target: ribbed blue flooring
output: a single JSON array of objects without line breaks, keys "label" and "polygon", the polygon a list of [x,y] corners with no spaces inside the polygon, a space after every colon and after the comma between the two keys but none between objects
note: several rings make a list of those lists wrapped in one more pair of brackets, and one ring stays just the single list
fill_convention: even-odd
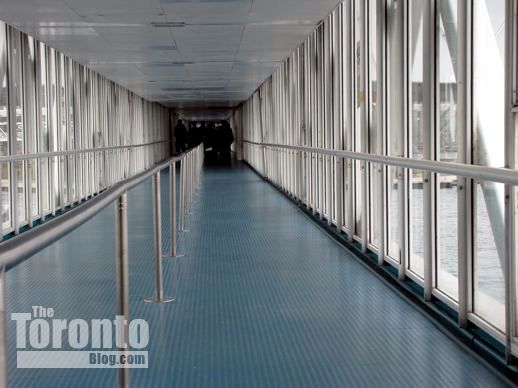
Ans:
[{"label": "ribbed blue flooring", "polygon": [[[233,169],[205,171],[201,191],[187,220],[188,233],[181,237],[181,250],[188,252],[186,257],[164,262],[166,291],[178,298],[173,304],[151,305],[142,301],[153,293],[153,259],[150,181],[136,188],[129,195],[131,318],[142,318],[150,322],[150,369],[131,371],[132,386],[138,387],[491,387],[506,385],[483,364],[451,340],[309,221],[281,195],[245,167]],[[114,314],[114,208],[110,207],[65,238],[7,273],[7,312],[29,312],[33,305],[54,306],[57,318],[112,318]],[[116,370],[24,370],[16,368],[14,322],[8,321],[8,381],[10,387],[113,387],[116,383]],[[163,174],[164,238],[167,234],[167,176]]]}]

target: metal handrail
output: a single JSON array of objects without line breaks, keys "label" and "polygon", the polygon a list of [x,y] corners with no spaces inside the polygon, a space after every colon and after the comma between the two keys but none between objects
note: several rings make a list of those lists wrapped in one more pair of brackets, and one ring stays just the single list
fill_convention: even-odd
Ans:
[{"label": "metal handrail", "polygon": [[4,156],[0,156],[0,163],[6,163],[45,158],[74,155],[90,153],[96,153],[116,150],[121,149],[131,149],[155,145],[157,144],[168,143],[171,141],[165,140],[163,141],[159,141],[148,143],[133,145],[126,145],[105,147],[74,150],[57,151],[40,153],[26,154]]},{"label": "metal handrail", "polygon": [[409,158],[372,154],[359,152],[308,147],[266,143],[261,143],[245,140],[242,142],[259,146],[292,150],[332,156],[342,158],[351,159],[416,170],[420,170],[443,174],[460,176],[480,181],[489,181],[502,183],[515,186],[518,186],[518,170],[514,170],[507,168],[490,167],[464,164],[460,163],[426,160],[421,160]]},{"label": "metal handrail", "polygon": [[173,164],[182,160],[190,153],[194,151],[194,149],[188,152],[169,159],[150,169],[124,181],[117,183],[90,200],[58,217],[10,239],[0,243],[0,266],[6,268],[7,270],[58,240],[87,221],[113,202],[124,193],[138,185],[148,178]]},{"label": "metal handrail", "polygon": [[[153,224],[155,279],[155,295],[145,301],[162,303],[175,300],[164,295],[162,267],[162,217],[161,206],[160,173],[163,169],[169,168],[170,175],[169,182],[170,229],[171,249],[168,257],[172,258],[181,256],[176,251],[177,216],[176,207],[176,163],[181,161],[180,178],[180,217],[179,221],[180,231],[184,230],[185,219],[184,215],[190,205],[199,186],[204,154],[202,144],[185,153],[168,159],[140,174],[112,186],[94,198],[58,217],[0,244],[0,388],[6,387],[5,304],[5,269],[9,269],[60,239],[93,217],[110,204],[115,203],[116,245],[116,314],[127,318],[129,314],[129,279],[127,199],[127,192],[152,176],[153,198]],[[129,387],[129,370],[121,367],[118,371],[118,387]],[[125,348],[120,348],[119,351],[124,352]],[[125,337],[123,343],[128,342]]]}]

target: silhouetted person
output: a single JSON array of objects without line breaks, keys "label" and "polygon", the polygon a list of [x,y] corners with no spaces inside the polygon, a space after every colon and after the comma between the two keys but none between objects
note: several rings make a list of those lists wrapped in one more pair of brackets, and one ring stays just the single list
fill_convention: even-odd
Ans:
[{"label": "silhouetted person", "polygon": [[199,136],[198,140],[199,140],[198,144],[204,143],[208,127],[208,122],[202,122],[201,128],[200,129]]},{"label": "silhouetted person", "polygon": [[187,147],[186,142],[187,144],[187,134],[188,136],[187,130],[185,126],[182,121],[183,120],[178,120],[177,124],[174,129],[174,134],[176,147],[176,151],[177,153],[181,153],[185,151]]},{"label": "silhouetted person", "polygon": [[195,147],[202,143],[203,137],[203,130],[202,123],[198,122],[195,125],[191,126],[191,128],[188,135],[188,139],[189,147]]},{"label": "silhouetted person", "polygon": [[231,146],[234,141],[234,137],[233,132],[229,123],[227,120],[221,121],[218,137],[218,144],[220,160],[223,164],[230,164],[231,160]]},{"label": "silhouetted person", "polygon": [[208,122],[206,126],[203,129],[203,140],[204,148],[205,150],[211,147],[212,146],[211,141],[211,131],[213,127],[213,123],[212,122]]},{"label": "silhouetted person", "polygon": [[205,152],[206,160],[207,164],[216,164],[218,161],[218,147],[217,141],[219,133],[218,129],[216,127],[214,122],[210,122],[206,128],[205,135],[203,140]]}]

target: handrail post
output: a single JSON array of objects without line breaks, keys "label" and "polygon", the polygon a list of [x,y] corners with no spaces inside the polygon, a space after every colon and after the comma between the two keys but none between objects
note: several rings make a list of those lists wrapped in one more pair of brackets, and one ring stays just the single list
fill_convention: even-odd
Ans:
[{"label": "handrail post", "polygon": [[[116,201],[115,223],[116,229],[116,302],[117,300],[116,312],[118,316],[123,316],[126,321],[129,321],[129,275],[128,250],[128,231],[127,208],[127,193],[123,193]],[[126,388],[130,386],[130,370],[127,368],[118,368],[118,388]],[[128,343],[128,328],[127,325],[121,333],[123,337],[119,343]],[[125,351],[125,348],[119,348],[118,351]]]},{"label": "handrail post", "polygon": [[198,192],[201,186],[201,178],[202,160],[202,150],[201,145],[200,148],[198,150],[198,157],[197,155],[198,163],[197,180],[197,184]]},{"label": "handrail post", "polygon": [[196,192],[195,183],[195,151],[193,151],[191,158],[191,166],[192,164],[191,173],[191,214],[192,212],[192,203],[194,202],[195,190]]},{"label": "handrail post", "polygon": [[184,199],[185,203],[184,214],[189,214],[189,209],[188,211],[189,206],[189,202],[190,198],[189,193],[189,186],[190,166],[190,161],[189,154],[187,154],[185,159],[186,161],[185,168],[186,166],[184,181],[184,185],[185,195]]},{"label": "handrail post", "polygon": [[192,214],[191,210],[192,196],[192,153],[191,151],[188,155],[188,160],[187,167],[188,165],[187,184],[187,188],[188,192],[187,199],[187,214]]},{"label": "handrail post", "polygon": [[199,162],[198,171],[198,189],[200,189],[201,185],[201,176],[203,161],[203,145],[200,145],[200,147],[198,151],[198,164]]},{"label": "handrail post", "polygon": [[197,183],[199,183],[200,171],[200,148],[198,148],[196,153],[197,169]]},{"label": "handrail post", "polygon": [[184,232],[185,226],[185,183],[186,163],[186,159],[185,157],[181,160],[180,183],[180,231]]},{"label": "handrail post", "polygon": [[[192,201],[190,201],[194,203],[196,192],[196,183],[195,185],[196,179],[196,150],[194,150],[192,156],[192,179],[191,177],[192,185]],[[191,209],[192,211],[192,207],[191,205]]]},{"label": "handrail post", "polygon": [[160,184],[160,172],[158,172],[153,175],[152,181],[153,197],[153,223],[154,241],[155,263],[155,295],[144,300],[153,303],[171,302],[175,300],[175,297],[164,296],[163,285],[162,256],[162,243],[161,220],[161,207]]},{"label": "handrail post", "polygon": [[187,170],[186,166],[187,160],[185,156],[181,161],[180,176],[180,204],[179,202],[180,207],[179,224],[180,224],[179,229],[180,232],[186,232],[185,228],[185,224],[186,192],[186,170]]},{"label": "handrail post", "polygon": [[176,198],[176,162],[173,162],[169,167],[170,172],[169,176],[170,182],[169,194],[170,220],[170,257],[180,257],[185,255],[177,253],[177,225],[176,221],[177,217]]},{"label": "handrail post", "polygon": [[195,171],[195,157],[194,150],[193,153],[191,155],[191,183],[190,181],[191,189],[191,207],[190,205],[191,212],[192,214],[192,204],[194,201],[195,187],[194,183]]}]

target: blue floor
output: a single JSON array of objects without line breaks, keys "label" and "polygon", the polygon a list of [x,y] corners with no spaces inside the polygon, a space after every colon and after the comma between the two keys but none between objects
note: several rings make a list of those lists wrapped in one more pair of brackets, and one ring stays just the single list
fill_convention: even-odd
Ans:
[{"label": "blue floor", "polygon": [[[167,259],[164,266],[166,290],[178,299],[171,304],[156,305],[143,303],[143,299],[153,294],[153,259],[150,180],[129,193],[130,273],[130,318],[144,318],[150,323],[149,369],[132,369],[131,380],[133,387],[482,387],[498,387],[507,385],[487,367],[441,332],[429,321],[308,220],[285,198],[245,167],[223,170],[209,169],[204,172],[202,187],[187,221],[189,232],[181,237],[180,248],[188,256],[175,260]],[[29,312],[34,304],[53,307],[57,318],[113,318],[115,309],[114,282],[114,207],[109,207],[82,227],[7,273],[7,312]],[[112,369],[16,369],[14,322],[8,320],[8,382],[10,387],[113,387],[116,383],[116,371]],[[164,235],[167,235],[167,178],[165,174],[162,181],[164,200]]]}]

